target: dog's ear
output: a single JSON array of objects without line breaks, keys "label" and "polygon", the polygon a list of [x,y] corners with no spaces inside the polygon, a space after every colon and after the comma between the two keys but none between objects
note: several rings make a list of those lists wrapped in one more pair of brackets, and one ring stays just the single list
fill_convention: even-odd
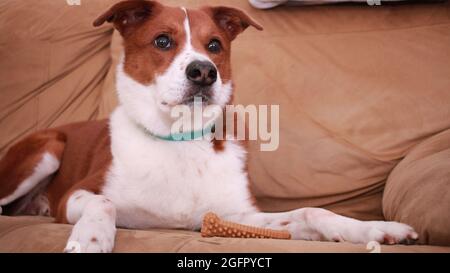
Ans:
[{"label": "dog's ear", "polygon": [[129,29],[138,25],[142,23],[150,17],[156,10],[160,5],[160,4],[154,1],[129,0],[127,1],[123,1],[116,4],[103,14],[94,21],[93,24],[96,27],[103,25],[106,22],[113,23],[115,28],[124,36],[126,35]]},{"label": "dog's ear", "polygon": [[250,26],[254,27],[258,30],[263,30],[263,27],[243,11],[235,8],[222,6],[216,7],[207,7],[203,8],[209,12],[216,24],[226,32],[230,39],[230,40],[234,40],[237,36]]}]

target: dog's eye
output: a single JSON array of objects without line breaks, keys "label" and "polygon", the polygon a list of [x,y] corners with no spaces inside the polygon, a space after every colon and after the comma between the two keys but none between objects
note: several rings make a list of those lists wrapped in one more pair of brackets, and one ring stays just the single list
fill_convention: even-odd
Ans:
[{"label": "dog's eye", "polygon": [[207,46],[207,50],[212,53],[214,53],[216,54],[220,52],[222,48],[221,45],[220,41],[216,39],[212,39]]},{"label": "dog's eye", "polygon": [[170,49],[172,45],[172,41],[169,36],[168,36],[164,34],[157,37],[154,42],[156,47],[162,50],[166,50]]}]

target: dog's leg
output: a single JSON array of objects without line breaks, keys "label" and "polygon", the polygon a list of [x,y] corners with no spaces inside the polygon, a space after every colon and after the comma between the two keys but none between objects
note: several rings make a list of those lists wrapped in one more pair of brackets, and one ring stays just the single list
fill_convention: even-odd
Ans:
[{"label": "dog's leg", "polygon": [[360,243],[367,243],[371,241],[388,244],[405,243],[410,243],[418,238],[418,234],[410,226],[395,222],[373,221],[361,221],[338,215],[324,209],[316,208],[304,208],[296,210],[282,213],[254,213],[237,215],[230,217],[224,217],[224,219],[240,223],[275,229],[287,229],[291,234],[293,239],[311,240],[320,241],[328,241]]},{"label": "dog's leg", "polygon": [[[47,130],[32,135],[12,146],[0,162],[0,206],[5,206],[10,204],[30,193],[45,182],[58,170],[65,146],[65,134],[53,130]],[[10,214],[6,208],[5,213]]]},{"label": "dog's leg", "polygon": [[113,250],[116,230],[116,210],[114,204],[104,196],[94,194],[84,190],[78,190],[73,192],[68,199],[66,206],[66,211],[67,221],[71,224],[75,224],[65,249],[64,252],[72,253],[81,252],[95,253],[104,252],[110,252]]}]

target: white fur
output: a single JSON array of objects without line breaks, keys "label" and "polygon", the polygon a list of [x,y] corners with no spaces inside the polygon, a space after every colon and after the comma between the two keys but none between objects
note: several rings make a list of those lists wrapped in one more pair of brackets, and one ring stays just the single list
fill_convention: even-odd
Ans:
[{"label": "white fur", "polygon": [[211,142],[205,140],[185,142],[169,142],[156,139],[135,125],[126,114],[124,108],[118,107],[111,117],[111,129],[113,164],[102,192],[116,205],[118,217],[117,221],[120,226],[131,228],[139,228],[158,227],[196,229],[200,228],[201,220],[205,213],[212,210],[218,212],[222,215],[227,215],[257,211],[251,206],[247,177],[244,171],[245,150],[236,143],[228,142],[225,150],[220,153],[216,153]]},{"label": "white fur", "polygon": [[386,243],[398,243],[404,240],[409,239],[415,240],[419,237],[410,226],[396,222],[370,221],[365,222],[338,215],[324,209],[318,208],[303,208],[295,210],[279,213],[254,213],[234,215],[228,219],[250,225],[254,225],[274,229],[285,229],[289,231],[293,239],[300,239],[304,240],[348,242],[357,243],[367,243],[373,241],[383,243],[387,239]]},{"label": "white fur", "polygon": [[6,205],[16,200],[29,192],[48,177],[57,171],[60,165],[59,161],[56,157],[51,154],[47,152],[48,153],[44,153],[41,160],[34,169],[33,173],[27,178],[22,182],[19,185],[15,191],[10,195],[0,200],[0,206]]},{"label": "white fur", "polygon": [[94,194],[83,190],[78,190],[72,194],[67,203],[67,218],[69,223],[75,224],[65,249],[65,252],[71,253],[82,252],[111,252],[113,248],[116,230],[116,216],[115,208],[112,202],[103,196]]}]

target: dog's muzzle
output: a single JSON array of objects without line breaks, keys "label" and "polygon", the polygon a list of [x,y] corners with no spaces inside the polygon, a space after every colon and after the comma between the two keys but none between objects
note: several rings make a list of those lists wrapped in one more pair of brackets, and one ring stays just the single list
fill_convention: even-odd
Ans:
[{"label": "dog's muzzle", "polygon": [[212,94],[212,86],[217,80],[217,70],[215,66],[211,62],[207,61],[194,61],[190,63],[186,69],[186,77],[190,83],[190,87],[184,98],[183,103],[185,104],[189,104],[193,103],[195,98],[201,98],[203,103],[207,103],[211,100]]}]

